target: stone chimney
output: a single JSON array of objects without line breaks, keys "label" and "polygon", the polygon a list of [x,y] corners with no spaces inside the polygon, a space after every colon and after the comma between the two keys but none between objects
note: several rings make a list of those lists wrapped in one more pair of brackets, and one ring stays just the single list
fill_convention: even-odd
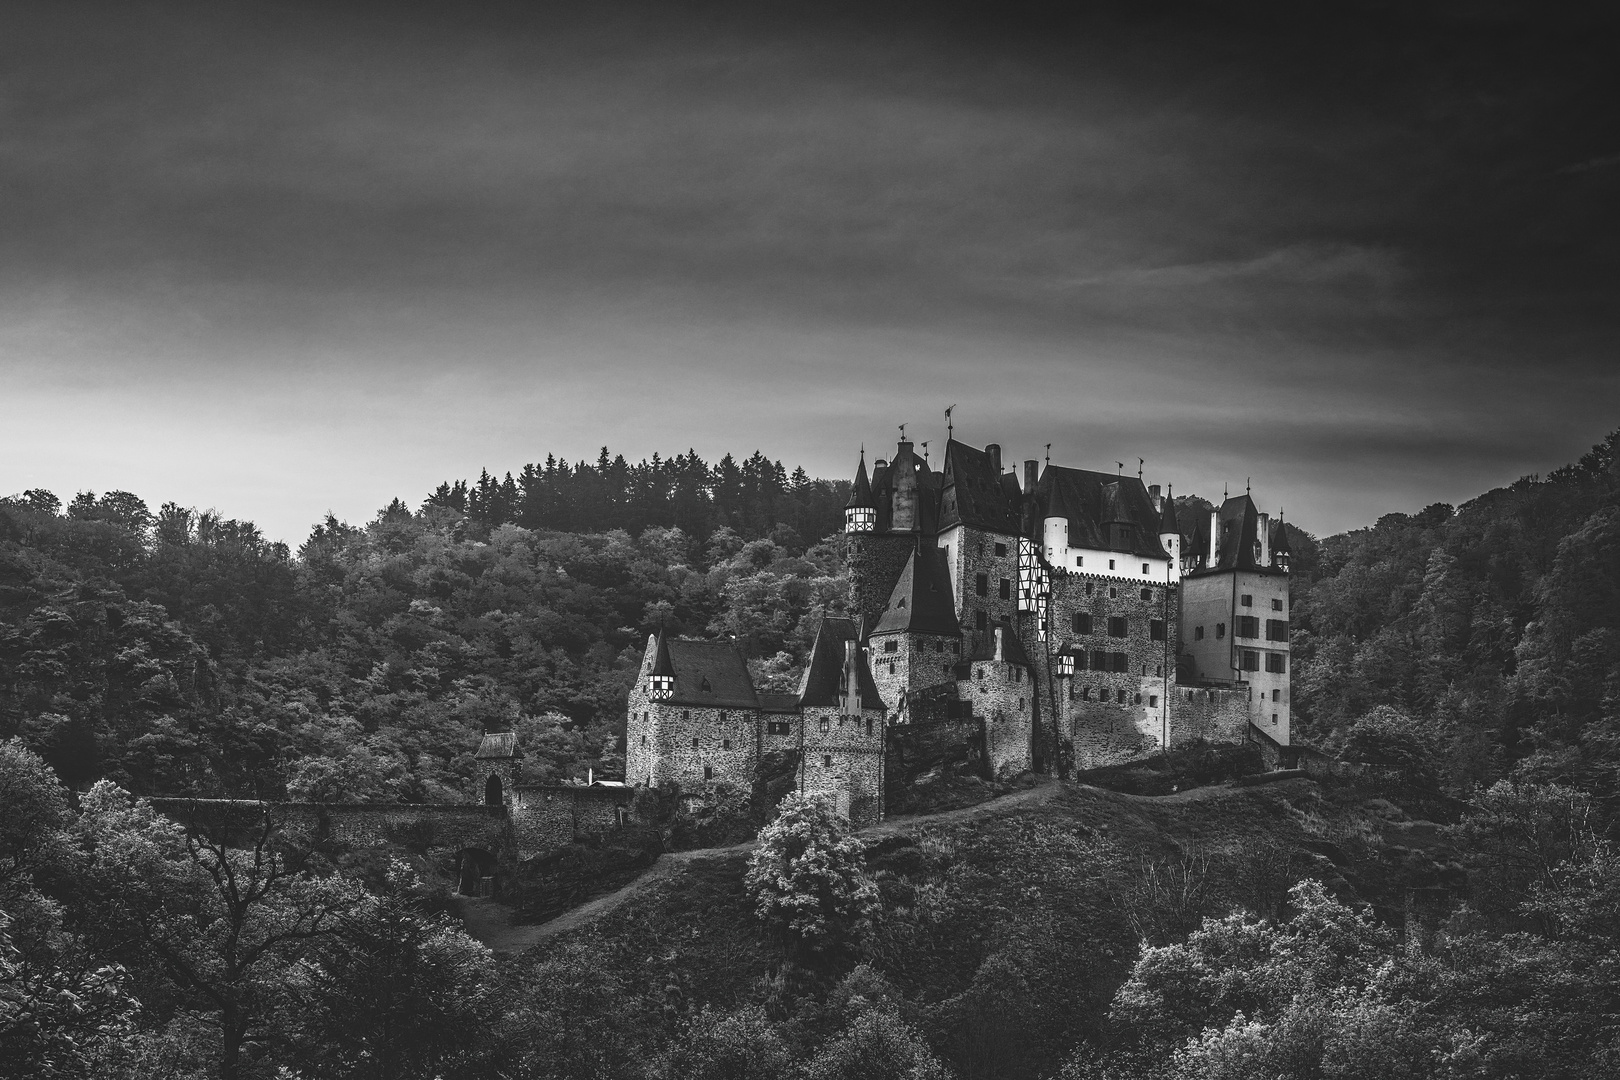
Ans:
[{"label": "stone chimney", "polygon": [[1025,495],[1032,495],[1035,490],[1038,476],[1039,462],[1034,459],[1026,459],[1024,463],[1023,491]]},{"label": "stone chimney", "polygon": [[989,456],[992,469],[995,474],[999,475],[1002,471],[1001,456],[1001,448],[999,444],[988,444],[985,448],[985,453]]},{"label": "stone chimney", "polygon": [[853,639],[844,641],[844,647],[845,711],[846,715],[858,715],[861,709],[858,658],[857,654],[858,643]]},{"label": "stone chimney", "polygon": [[1162,512],[1162,504],[1161,489],[1159,484],[1149,485],[1148,490],[1150,500],[1156,512]]},{"label": "stone chimney", "polygon": [[1220,514],[1218,509],[1212,509],[1210,523],[1210,543],[1208,555],[1208,568],[1213,569],[1218,565],[1219,559],[1220,525]]},{"label": "stone chimney", "polygon": [[1259,564],[1263,567],[1271,566],[1270,519],[1269,513],[1262,512],[1258,514],[1258,538],[1260,550]]},{"label": "stone chimney", "polygon": [[994,627],[994,646],[993,657],[996,661],[1000,662],[1004,661],[1004,647],[1003,642],[1004,626],[997,623]]}]

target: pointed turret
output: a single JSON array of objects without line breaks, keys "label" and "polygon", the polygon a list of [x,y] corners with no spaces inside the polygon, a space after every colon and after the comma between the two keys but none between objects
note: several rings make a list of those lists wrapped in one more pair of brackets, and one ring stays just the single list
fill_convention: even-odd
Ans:
[{"label": "pointed turret", "polygon": [[1282,512],[1279,508],[1278,518],[1272,527],[1271,552],[1271,567],[1286,573],[1290,570],[1291,560],[1291,549],[1288,542],[1286,527],[1283,520]]},{"label": "pointed turret", "polygon": [[857,471],[849,499],[845,506],[846,533],[871,532],[875,528],[876,504],[866,468],[863,447],[861,452]]},{"label": "pointed turret", "polygon": [[1171,580],[1179,580],[1181,575],[1181,536],[1174,503],[1172,486],[1168,490],[1160,508],[1159,537],[1160,542],[1169,555],[1169,575]]},{"label": "pointed turret", "polygon": [[667,640],[661,629],[656,640],[653,668],[649,674],[649,697],[654,700],[667,700],[673,696],[675,680],[675,673]]}]

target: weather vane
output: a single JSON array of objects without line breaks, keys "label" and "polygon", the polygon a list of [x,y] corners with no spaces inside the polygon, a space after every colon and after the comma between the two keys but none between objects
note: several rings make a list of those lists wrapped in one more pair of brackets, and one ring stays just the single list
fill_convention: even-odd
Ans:
[{"label": "weather vane", "polygon": [[1138,477],[1139,481],[1142,479],[1145,466],[1145,459],[1139,457],[1139,464]]},{"label": "weather vane", "polygon": [[948,439],[953,437],[954,431],[952,414],[957,405],[953,405],[945,409],[945,416],[947,420],[948,435]]}]

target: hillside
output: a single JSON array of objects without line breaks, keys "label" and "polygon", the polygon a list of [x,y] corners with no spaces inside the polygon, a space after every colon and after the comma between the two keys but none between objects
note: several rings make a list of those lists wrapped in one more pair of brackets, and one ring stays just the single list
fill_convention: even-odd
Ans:
[{"label": "hillside", "polygon": [[[928,1043],[964,1078],[1049,1076],[1080,1041],[1100,1038],[1114,993],[1130,974],[1141,938],[1164,943],[1235,907],[1281,916],[1291,884],[1308,875],[1322,880],[1347,901],[1372,903],[1381,916],[1398,924],[1406,889],[1457,881],[1457,857],[1433,821],[1415,820],[1380,795],[1351,789],[1326,791],[1306,779],[1261,786],[1202,788],[1156,799],[1064,784],[933,818],[896,820],[870,832],[867,861],[883,892],[883,912],[860,958],[828,973],[784,965],[781,950],[756,920],[742,881],[748,852],[692,853],[590,924],[540,945],[521,958],[537,978],[578,980],[587,966],[607,997],[622,1001],[611,1048],[632,1057],[668,1039],[678,1020],[709,1008],[731,1011],[759,1004],[789,1038],[813,1043],[840,1025],[833,1003],[855,991],[889,996]],[[589,1024],[564,1012],[559,1022]]]}]

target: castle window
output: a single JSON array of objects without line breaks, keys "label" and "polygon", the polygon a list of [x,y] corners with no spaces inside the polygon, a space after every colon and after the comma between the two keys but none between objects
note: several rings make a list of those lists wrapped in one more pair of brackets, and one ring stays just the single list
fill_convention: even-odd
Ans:
[{"label": "castle window", "polygon": [[1163,677],[1163,665],[1155,665],[1155,677]]},{"label": "castle window", "polygon": [[1128,673],[1129,669],[1129,655],[1124,652],[1116,652],[1112,654],[1113,664],[1113,671],[1120,673]]},{"label": "castle window", "polygon": [[1111,654],[1104,651],[1093,651],[1091,666],[1093,670],[1102,671],[1106,671],[1111,670],[1112,666]]},{"label": "castle window", "polygon": [[975,669],[975,676],[977,680],[981,682],[983,681],[985,672],[983,667],[980,666]]},{"label": "castle window", "polygon": [[691,714],[689,710],[682,710],[682,721],[690,721],[691,717]]},{"label": "castle window", "polygon": [[1128,637],[1129,633],[1127,619],[1123,617],[1108,617],[1108,633],[1110,637],[1121,638]]},{"label": "castle window", "polygon": [[952,651],[954,655],[960,655],[961,649],[961,641],[958,639],[952,641]]},{"label": "castle window", "polygon": [[1140,598],[1145,601],[1151,601],[1153,592],[1151,588],[1143,588],[1140,593]]},{"label": "castle window", "polygon": [[999,581],[999,598],[1003,600],[1010,599],[1010,580],[1002,577]]},{"label": "castle window", "polygon": [[707,781],[713,779],[713,768],[709,765],[704,765],[704,779]]},{"label": "castle window", "polygon": [[830,720],[825,717],[820,719],[818,727],[820,732],[825,733],[830,731]]},{"label": "castle window", "polygon": [[898,650],[898,639],[890,639],[884,642],[884,653],[896,653]]},{"label": "castle window", "polygon": [[1019,711],[1022,712],[1027,711],[1027,700],[1021,697],[1019,700]]},{"label": "castle window", "polygon": [[981,633],[986,632],[988,628],[988,619],[987,614],[984,610],[975,611],[975,630]]},{"label": "castle window", "polygon": [[774,735],[789,735],[791,732],[791,726],[789,722],[781,722],[773,721],[768,724],[768,733]]},{"label": "castle window", "polygon": [[1259,652],[1252,650],[1241,650],[1241,669],[1245,671],[1258,671],[1260,666],[1259,661]]},{"label": "castle window", "polygon": [[1076,556],[1076,568],[1083,567],[1084,563],[1083,556]]},{"label": "castle window", "polygon": [[1134,704],[1138,705],[1142,704],[1142,695],[1138,693],[1134,695]]},{"label": "castle window", "polygon": [[1007,555],[1007,545],[1003,543],[996,543],[994,546],[994,554],[999,557],[1003,557]]},{"label": "castle window", "polygon": [[692,749],[698,749],[699,745],[699,738],[695,736],[691,739]]},{"label": "castle window", "polygon": [[896,673],[896,666],[894,661],[890,661],[888,664],[888,674],[892,675]]},{"label": "castle window", "polygon": [[1200,625],[1194,628],[1194,640],[1202,640],[1204,637],[1204,627]]},{"label": "castle window", "polygon": [[1273,689],[1271,692],[1271,700],[1274,702],[1280,702],[1280,689]]},{"label": "castle window", "polygon": [[867,718],[865,722],[866,729],[866,733],[869,737],[874,734],[874,727],[875,721],[871,718]]},{"label": "castle window", "polygon": [[1271,722],[1274,726],[1278,724],[1278,714],[1274,712],[1271,716]]},{"label": "castle window", "polygon": [[1080,695],[1082,701],[1089,701],[1091,698],[1091,688],[1089,686],[1081,688]]},{"label": "castle window", "polygon": [[832,756],[829,754],[824,754],[822,762],[823,767],[832,767]]},{"label": "castle window", "polygon": [[1146,678],[1146,666],[1145,664],[1141,666],[1140,673],[1142,677]]},{"label": "castle window", "polygon": [[944,651],[944,639],[935,639],[933,643],[935,653],[941,653]]},{"label": "castle window", "polygon": [[1276,619],[1267,619],[1266,624],[1266,639],[1273,641],[1288,641],[1288,620]]},{"label": "castle window", "polygon": [[1159,703],[1157,695],[1150,695],[1149,700],[1149,706],[1153,708],[1157,708]]},{"label": "castle window", "polygon": [[727,715],[725,711],[720,711],[718,715],[718,719],[721,724],[725,723],[727,719]]},{"label": "castle window", "polygon": [[1092,617],[1090,613],[1077,612],[1072,615],[1072,629],[1075,634],[1093,634],[1092,623]]},{"label": "castle window", "polygon": [[953,665],[948,662],[943,664],[941,668],[943,674],[950,674],[952,670]]},{"label": "castle window", "polygon": [[729,738],[722,741],[722,749],[727,750],[732,750],[732,742]]},{"label": "castle window", "polygon": [[642,735],[640,738],[640,745],[645,748],[648,744],[648,739],[646,735]]},{"label": "castle window", "polygon": [[1150,573],[1150,565],[1147,563],[1142,563],[1142,572],[1145,576]]},{"label": "castle window", "polygon": [[1111,599],[1117,599],[1118,595],[1117,588],[1111,586],[1109,590],[1109,595]]},{"label": "castle window", "polygon": [[708,692],[713,691],[710,683],[706,676],[701,679],[700,688],[701,691]]},{"label": "castle window", "polygon": [[1116,567],[1116,560],[1110,558],[1108,568],[1113,571]]},{"label": "castle window", "polygon": [[1150,620],[1150,640],[1155,641],[1162,641],[1166,640],[1166,623],[1162,620]]},{"label": "castle window", "polygon": [[1236,636],[1248,638],[1258,638],[1260,634],[1259,618],[1252,616],[1238,616],[1235,630]]},{"label": "castle window", "polygon": [[1216,623],[1216,639],[1219,640],[1224,639],[1226,634],[1226,625],[1223,623]]},{"label": "castle window", "polygon": [[1101,687],[1098,691],[1098,702],[1106,702],[1110,700],[1110,692],[1108,687]]},{"label": "castle window", "polygon": [[1090,582],[1086,582],[1086,596],[1092,596],[1094,592],[1094,583]]},{"label": "castle window", "polygon": [[1267,653],[1266,660],[1266,671],[1273,673],[1286,673],[1286,655],[1279,653]]},{"label": "castle window", "polygon": [[1242,594],[1240,598],[1240,605],[1244,607],[1253,607],[1253,598],[1252,594]]},{"label": "castle window", "polygon": [[1273,598],[1271,601],[1271,609],[1274,611],[1284,611],[1283,602],[1280,598]]}]

